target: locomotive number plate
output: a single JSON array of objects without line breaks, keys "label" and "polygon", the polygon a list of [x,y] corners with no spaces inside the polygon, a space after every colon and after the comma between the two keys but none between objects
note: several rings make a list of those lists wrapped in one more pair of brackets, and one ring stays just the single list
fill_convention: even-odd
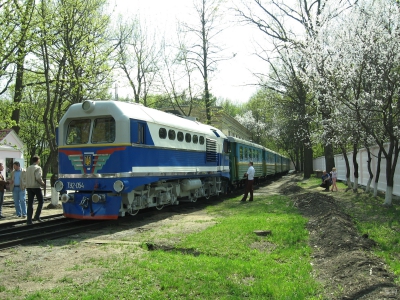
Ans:
[{"label": "locomotive number plate", "polygon": [[84,188],[84,183],[82,182],[67,182],[68,189],[74,190],[75,189],[80,189]]}]

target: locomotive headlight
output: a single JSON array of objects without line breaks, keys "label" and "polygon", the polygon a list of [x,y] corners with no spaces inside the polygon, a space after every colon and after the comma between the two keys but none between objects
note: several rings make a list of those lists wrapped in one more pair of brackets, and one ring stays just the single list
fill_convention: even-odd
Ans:
[{"label": "locomotive headlight", "polygon": [[118,193],[122,191],[123,190],[125,186],[123,182],[124,181],[118,180],[116,181],[115,181],[113,185],[113,189]]},{"label": "locomotive headlight", "polygon": [[60,181],[56,181],[54,185],[54,187],[58,193],[59,192],[62,191],[64,187],[63,183]]},{"label": "locomotive headlight", "polygon": [[73,201],[74,198],[72,194],[62,194],[61,197],[61,201],[64,203],[66,203],[70,201]]},{"label": "locomotive headlight", "polygon": [[87,100],[82,103],[82,109],[86,112],[88,113],[94,110],[95,105],[95,101],[89,100]]},{"label": "locomotive headlight", "polygon": [[101,202],[105,202],[105,195],[93,194],[92,197],[92,202],[95,203]]}]

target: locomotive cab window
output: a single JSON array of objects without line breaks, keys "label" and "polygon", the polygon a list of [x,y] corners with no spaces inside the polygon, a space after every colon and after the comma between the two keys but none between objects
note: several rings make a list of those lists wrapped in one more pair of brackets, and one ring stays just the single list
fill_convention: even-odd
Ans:
[{"label": "locomotive cab window", "polygon": [[111,143],[115,141],[115,122],[114,118],[110,117],[106,117],[108,118],[98,118],[94,120],[92,138],[92,143]]},{"label": "locomotive cab window", "polygon": [[84,144],[88,143],[90,130],[91,120],[89,119],[81,119],[79,120],[73,120],[69,123],[68,127],[66,140],[66,144],[71,145],[80,144]]},{"label": "locomotive cab window", "polygon": [[164,128],[160,128],[159,131],[159,136],[161,139],[165,139],[167,136],[167,130]]}]

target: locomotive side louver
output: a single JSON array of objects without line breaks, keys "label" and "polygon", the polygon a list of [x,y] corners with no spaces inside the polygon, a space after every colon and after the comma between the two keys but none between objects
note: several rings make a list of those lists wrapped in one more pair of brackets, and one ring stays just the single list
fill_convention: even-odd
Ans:
[{"label": "locomotive side louver", "polygon": [[209,162],[216,162],[217,160],[217,144],[216,140],[206,138],[206,161]]}]

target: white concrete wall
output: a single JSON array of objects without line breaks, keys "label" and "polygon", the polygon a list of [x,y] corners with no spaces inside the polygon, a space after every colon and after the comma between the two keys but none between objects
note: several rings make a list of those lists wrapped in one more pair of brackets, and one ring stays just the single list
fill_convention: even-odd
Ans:
[{"label": "white concrete wall", "polygon": [[[357,160],[359,167],[359,184],[366,186],[369,178],[367,163],[368,158],[366,149],[364,148],[359,150],[357,154]],[[338,174],[338,179],[344,181],[346,180],[346,170],[345,161],[342,154],[337,154],[334,159]],[[382,154],[381,167],[379,179],[378,184],[378,190],[384,192],[386,191],[386,160]],[[393,194],[400,197],[400,171],[399,160],[398,160],[395,172],[394,181]],[[370,148],[371,154],[371,170],[375,177],[377,166],[377,156],[379,149],[378,145]],[[325,170],[325,157],[320,157],[313,160],[313,170]],[[348,152],[347,155],[349,161],[350,167],[350,176],[351,182],[354,182],[353,152]],[[372,179],[371,188],[373,187],[373,183],[376,179]],[[329,172],[332,170],[326,170]]]}]

